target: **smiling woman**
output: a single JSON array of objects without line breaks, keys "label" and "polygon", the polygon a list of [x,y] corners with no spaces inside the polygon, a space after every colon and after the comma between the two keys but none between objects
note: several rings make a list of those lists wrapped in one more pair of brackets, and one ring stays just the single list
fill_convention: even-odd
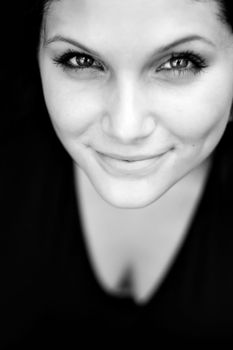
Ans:
[{"label": "smiling woman", "polygon": [[[79,337],[102,330],[118,335],[121,340],[128,336],[140,339],[152,339],[157,343],[162,340],[223,341],[233,341],[233,289],[232,226],[231,213],[233,208],[232,157],[233,43],[232,23],[230,7],[224,1],[164,0],[51,0],[38,2],[26,12],[22,25],[25,34],[21,40],[20,73],[24,94],[19,111],[23,111],[10,128],[12,137],[5,136],[3,158],[4,170],[2,174],[4,214],[2,226],[4,256],[10,256],[12,266],[6,274],[13,276],[4,291],[9,299],[4,317],[15,320],[13,330],[5,321],[7,341],[28,344],[38,336],[54,345],[54,336],[58,344],[69,342],[69,346]],[[34,326],[29,326],[26,320],[33,320]]]},{"label": "smiling woman", "polygon": [[[171,6],[169,2],[148,2],[141,12],[142,1],[124,6],[118,2],[99,2],[82,5],[78,2],[61,2],[51,4],[48,16],[44,18],[44,28],[39,51],[39,61],[46,102],[56,131],[77,165],[84,171],[102,197],[110,203],[121,208],[140,208],[152,203],[178,181],[193,170],[195,175],[197,166],[205,166],[205,162],[222,135],[228,120],[231,105],[233,80],[232,63],[231,32],[216,19],[217,4],[212,2],[207,4],[182,1]],[[220,100],[217,89],[219,84],[227,86]],[[173,27],[171,24],[182,20],[182,25]],[[204,21],[205,17],[211,11],[212,15]],[[206,110],[207,102],[210,107]],[[85,37],[85,46],[82,42]]]}]

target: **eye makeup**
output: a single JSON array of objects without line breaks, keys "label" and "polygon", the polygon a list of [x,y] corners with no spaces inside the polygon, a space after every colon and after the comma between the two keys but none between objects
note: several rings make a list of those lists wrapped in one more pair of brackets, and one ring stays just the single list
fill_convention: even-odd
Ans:
[{"label": "eye makeup", "polygon": [[199,54],[194,52],[195,51],[188,50],[187,51],[177,52],[172,53],[170,57],[166,62],[159,66],[156,70],[156,72],[164,71],[168,73],[170,72],[173,73],[177,74],[193,73],[194,75],[201,72],[203,70],[208,67],[206,60]]},{"label": "eye makeup", "polygon": [[[165,62],[154,68],[155,73],[165,73],[166,75],[171,74],[175,74],[176,76],[183,75],[191,74],[195,75],[203,70],[208,67],[206,60],[200,54],[195,52],[191,50],[185,50],[187,51],[173,52],[171,53],[169,58]],[[93,71],[97,71],[104,72],[106,69],[103,63],[97,60],[90,55],[73,49],[69,49],[62,54],[58,55],[53,58],[53,62],[58,66],[59,66],[65,71],[71,71],[78,74],[84,71],[88,72]]]},{"label": "eye makeup", "polygon": [[76,70],[96,69],[101,71],[105,70],[103,64],[95,59],[90,55],[70,49],[64,53],[53,58],[53,62],[57,65],[63,68],[63,70],[71,70],[78,71]]}]

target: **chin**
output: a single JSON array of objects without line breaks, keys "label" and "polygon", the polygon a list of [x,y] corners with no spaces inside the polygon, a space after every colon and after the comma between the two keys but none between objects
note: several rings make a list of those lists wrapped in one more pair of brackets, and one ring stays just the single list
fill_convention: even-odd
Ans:
[{"label": "chin", "polygon": [[100,194],[103,199],[112,206],[121,209],[137,209],[144,208],[148,206],[153,203],[156,199],[140,198],[135,198],[135,196],[126,196],[126,195],[123,197],[106,195],[101,193],[102,194]]},{"label": "chin", "polygon": [[115,198],[107,198],[101,197],[112,206],[119,209],[141,209],[146,207],[152,204],[153,202],[154,201],[149,201],[145,199],[134,200],[130,198],[119,198],[121,199]]},{"label": "chin", "polygon": [[172,155],[174,154],[170,151],[165,158],[162,158],[160,162],[155,164],[154,168],[144,171],[146,172],[138,171],[133,171],[131,173],[116,171],[112,168],[100,166],[95,157],[88,153],[88,157],[82,157],[76,163],[84,172],[95,190],[103,200],[112,206],[121,209],[138,209],[147,207],[158,200],[173,184],[173,182],[170,173],[171,166],[174,162]]},{"label": "chin", "polygon": [[101,185],[99,188],[98,184],[93,184],[96,190],[102,198],[104,200],[112,206],[121,209],[137,209],[144,208],[150,205],[157,200],[163,195],[164,191],[148,188],[135,183],[136,184],[127,184],[115,186],[105,186],[104,189]]}]

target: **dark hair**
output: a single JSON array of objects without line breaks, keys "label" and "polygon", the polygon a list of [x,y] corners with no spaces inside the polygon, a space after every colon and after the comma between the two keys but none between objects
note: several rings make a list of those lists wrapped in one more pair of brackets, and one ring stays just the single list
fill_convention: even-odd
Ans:
[{"label": "dark hair", "polygon": [[[14,94],[17,98],[15,106],[15,113],[19,118],[23,115],[32,115],[38,114],[47,116],[47,111],[44,102],[37,59],[37,52],[43,18],[48,12],[52,3],[60,0],[24,0],[24,1],[17,2],[21,4],[14,4],[15,18],[13,18],[14,31],[19,39],[16,44],[19,55],[17,55],[17,70],[15,68],[12,77],[14,84],[15,93]],[[233,19],[232,6],[229,0],[188,0],[191,1],[215,1],[218,3],[220,10],[218,16],[222,22],[229,26],[233,33]],[[6,80],[6,86],[9,81],[9,72],[3,76],[3,82],[4,84],[4,76]],[[9,101],[5,104],[7,104],[6,108],[9,109]],[[15,63],[12,62],[11,66],[15,67]],[[8,13],[12,14],[12,9],[10,9]],[[13,60],[16,60],[16,56],[12,56]],[[8,52],[13,52],[10,48]],[[12,84],[9,88],[12,89]],[[11,77],[12,72],[10,72]]]},{"label": "dark hair", "polygon": [[220,11],[219,16],[223,23],[226,23],[230,28],[233,33],[233,8],[232,3],[228,0],[213,0],[219,4]]}]

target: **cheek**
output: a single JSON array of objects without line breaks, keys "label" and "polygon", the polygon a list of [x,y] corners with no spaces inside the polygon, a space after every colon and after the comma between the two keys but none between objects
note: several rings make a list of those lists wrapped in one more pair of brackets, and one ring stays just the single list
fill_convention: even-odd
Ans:
[{"label": "cheek", "polygon": [[[196,143],[205,141],[208,137],[212,137],[220,138],[224,130],[229,118],[232,101],[233,92],[230,86],[223,91],[219,90],[216,85],[207,84],[209,85],[202,88],[203,89],[198,88],[193,91],[188,90],[179,95],[177,94],[171,97],[166,111],[164,115],[164,122],[171,133],[177,137],[180,140],[186,143]],[[227,86],[226,81],[219,86]]]},{"label": "cheek", "polygon": [[51,120],[57,132],[61,135],[71,137],[76,137],[84,133],[98,118],[99,113],[100,99],[96,91],[87,91],[83,88],[76,85],[68,84],[65,83],[53,81],[52,85],[49,81],[44,83],[44,94],[47,107]]},{"label": "cheek", "polygon": [[171,123],[171,127],[174,134],[178,136],[182,140],[190,142],[195,142],[205,140],[209,135],[216,134],[221,134],[227,123],[228,118],[230,109],[230,103],[220,103],[213,100],[210,104],[207,101],[197,100],[195,104],[195,98],[192,103],[187,103],[182,110],[179,106],[176,110],[174,108],[174,122],[177,121],[176,123]]}]

